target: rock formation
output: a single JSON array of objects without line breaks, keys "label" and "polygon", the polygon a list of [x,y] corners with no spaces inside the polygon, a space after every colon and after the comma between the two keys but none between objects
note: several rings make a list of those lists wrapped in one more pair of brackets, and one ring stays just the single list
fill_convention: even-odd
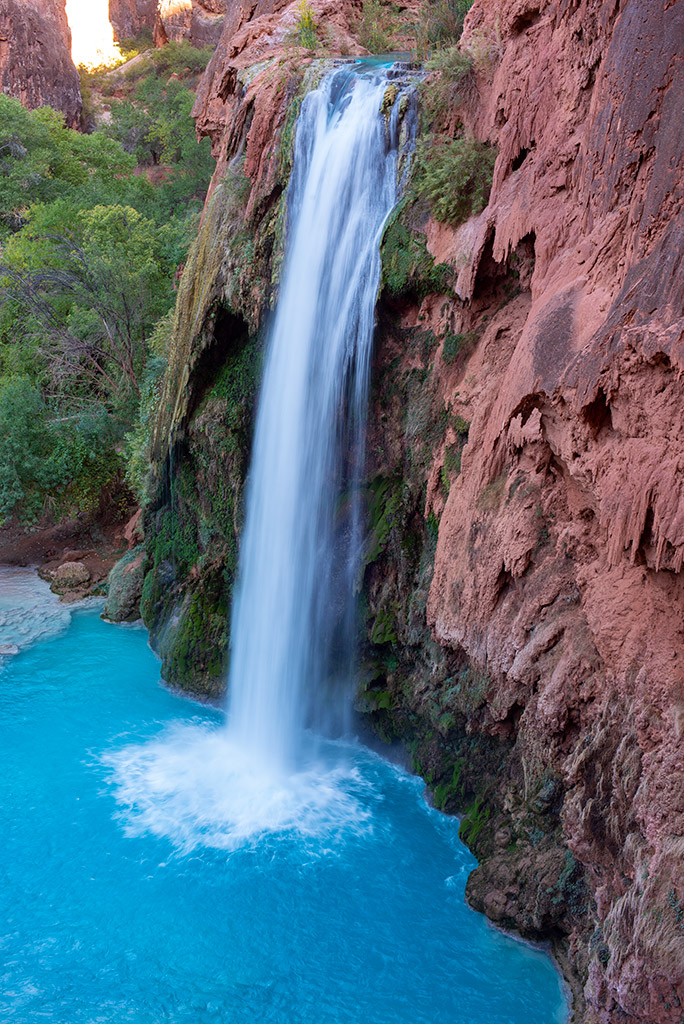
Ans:
[{"label": "rock formation", "polygon": [[229,0],[109,0],[110,17],[117,39],[133,38],[144,29],[154,33],[155,44],[159,46],[169,41],[188,40],[198,46],[217,43],[222,31],[227,9],[232,6]]},{"label": "rock formation", "polygon": [[[440,807],[463,814],[461,834],[481,860],[467,887],[471,902],[497,922],[535,938],[550,938],[574,993],[577,1021],[680,1024],[684,997],[683,782],[684,443],[682,439],[684,147],[679,122],[683,103],[684,5],[658,0],[475,0],[460,45],[472,63],[467,90],[454,90],[443,116],[445,128],[458,124],[499,150],[487,209],[456,229],[430,219],[423,205],[388,227],[383,248],[386,287],[379,305],[367,482],[370,533],[364,579],[367,614],[359,705],[382,734],[406,740]],[[214,693],[221,685],[229,590],[234,577],[251,410],[259,364],[258,328],[277,287],[293,130],[301,98],[328,66],[296,45],[296,5],[266,1],[232,7],[194,105],[199,132],[210,135],[219,164],[204,223],[181,284],[170,363],[154,443],[156,486],[145,520],[149,562],[141,603],[171,682]],[[358,53],[359,3],[312,0],[329,53]]]},{"label": "rock formation", "polygon": [[109,0],[109,17],[114,31],[115,37],[118,41],[133,38],[144,30],[153,32],[157,16],[157,0]]},{"label": "rock formation", "polygon": [[71,36],[65,12],[65,0],[0,0],[0,81],[3,92],[16,97],[27,107],[34,108],[47,105],[63,112],[68,126],[75,127],[79,124],[81,111],[80,78],[71,58]]},{"label": "rock formation", "polygon": [[159,0],[157,19],[155,25],[155,44],[162,45],[168,41],[190,40],[194,45],[215,45],[220,38],[226,13],[230,0]]},{"label": "rock formation", "polygon": [[[522,771],[516,784],[525,800],[552,774],[565,791],[559,811],[566,847],[585,868],[597,906],[584,994],[594,1020],[680,1021],[684,979],[681,872],[684,845],[684,630],[683,424],[684,310],[684,139],[677,125],[684,100],[684,7],[638,0],[608,4],[486,3],[475,1],[461,44],[466,49],[474,37],[490,41],[492,69],[477,76],[478,97],[464,113],[476,136],[496,143],[499,153],[489,205],[482,215],[449,238],[433,229],[433,253],[456,266],[464,318],[476,317],[482,337],[460,380],[445,368],[444,394],[451,410],[472,421],[461,470],[442,511],[427,617],[437,642],[466,653],[489,678],[479,727],[494,736],[512,730]],[[531,274],[512,301],[483,320],[485,297],[510,270],[515,252]],[[439,506],[434,473],[429,501]]]}]

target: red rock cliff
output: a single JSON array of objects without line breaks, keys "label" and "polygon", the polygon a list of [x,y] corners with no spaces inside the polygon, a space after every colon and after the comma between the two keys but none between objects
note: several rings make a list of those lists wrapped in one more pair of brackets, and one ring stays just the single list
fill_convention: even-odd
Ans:
[{"label": "red rock cliff", "polygon": [[169,41],[189,40],[195,45],[216,44],[221,34],[226,12],[237,5],[237,0],[109,0],[109,14],[117,39],[133,38],[144,29],[154,33],[155,43],[160,46]]},{"label": "red rock cliff", "polygon": [[[684,852],[684,337],[684,132],[684,4],[653,0],[476,2],[460,45],[487,49],[488,65],[476,76],[477,93],[461,113],[472,131],[500,147],[490,201],[482,215],[456,232],[431,226],[432,251],[458,269],[463,323],[480,327],[481,340],[460,377],[443,365],[445,396],[472,423],[459,478],[451,488],[441,518],[427,618],[440,645],[465,651],[491,678],[484,729],[493,734],[513,729],[522,765],[547,764],[561,776],[564,792],[561,816],[567,847],[586,868],[598,909],[584,992],[591,1021],[681,1021],[684,979],[682,856]],[[478,320],[482,305],[515,250],[526,252],[531,275],[514,301]]]},{"label": "red rock cliff", "polygon": [[145,29],[153,32],[157,16],[157,0],[109,0],[109,17],[117,40],[133,38]]},{"label": "red rock cliff", "polygon": [[71,36],[65,12],[65,0],[0,0],[0,81],[3,92],[16,97],[27,107],[32,108],[47,105],[63,112],[68,126],[75,127],[80,122],[81,100],[79,76],[71,58]]}]

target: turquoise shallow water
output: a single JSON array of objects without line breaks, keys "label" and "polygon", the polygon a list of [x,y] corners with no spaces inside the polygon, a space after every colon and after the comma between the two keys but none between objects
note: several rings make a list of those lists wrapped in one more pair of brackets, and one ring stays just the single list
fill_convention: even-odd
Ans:
[{"label": "turquoise shallow water", "polygon": [[277,786],[254,770],[231,768],[222,715],[169,693],[158,682],[158,666],[142,629],[105,624],[94,609],[75,612],[70,625],[9,659],[0,672],[0,736],[3,756],[0,795],[0,1020],[19,1024],[117,1022],[332,1024],[361,1021],[370,1024],[541,1024],[564,1021],[566,1008],[558,976],[547,956],[493,930],[463,903],[465,880],[475,861],[457,839],[457,823],[426,806],[420,782],[359,747],[319,749],[297,779]]}]

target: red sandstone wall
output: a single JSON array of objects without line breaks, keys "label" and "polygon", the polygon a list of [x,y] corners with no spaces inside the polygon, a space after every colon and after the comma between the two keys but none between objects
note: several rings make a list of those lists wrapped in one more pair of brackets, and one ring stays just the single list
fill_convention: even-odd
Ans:
[{"label": "red sandstone wall", "polygon": [[461,41],[490,39],[493,62],[477,76],[477,94],[463,114],[472,131],[500,147],[489,207],[456,233],[432,226],[432,251],[458,268],[464,320],[514,248],[525,238],[535,256],[529,289],[487,321],[479,344],[460,381],[443,365],[445,395],[472,424],[460,475],[443,510],[427,617],[440,644],[464,648],[495,680],[487,698],[492,732],[522,712],[518,734],[523,760],[550,759],[562,774],[566,795],[562,813],[567,845],[591,872],[606,963],[593,955],[586,990],[592,1020],[680,1021],[684,981],[684,934],[681,923],[684,784],[684,361],[684,132],[684,4],[656,0],[476,2]]},{"label": "red sandstone wall", "polygon": [[27,107],[32,108],[47,105],[63,112],[68,125],[74,127],[80,122],[81,100],[79,75],[71,59],[71,36],[65,12],[65,0],[0,0],[0,84],[3,92],[16,97]]}]

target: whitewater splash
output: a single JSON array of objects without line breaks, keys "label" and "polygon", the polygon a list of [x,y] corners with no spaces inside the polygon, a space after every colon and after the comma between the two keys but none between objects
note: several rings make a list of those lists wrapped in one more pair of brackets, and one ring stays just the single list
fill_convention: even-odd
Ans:
[{"label": "whitewater splash", "polygon": [[357,492],[364,456],[371,344],[381,270],[379,248],[385,222],[397,199],[399,133],[415,130],[400,86],[386,93],[393,73],[389,68],[361,69],[347,65],[331,74],[303,103],[297,127],[293,174],[288,196],[289,225],[284,274],[269,347],[257,418],[238,586],[233,611],[228,729],[215,730],[191,727],[108,757],[128,830],[167,836],[184,851],[199,843],[232,850],[269,834],[328,837],[365,827],[367,815],[357,792],[358,780],[339,751],[307,729],[340,735],[344,732],[343,706],[353,677],[354,589],[362,543]]},{"label": "whitewater splash", "polygon": [[199,846],[229,851],[255,847],[267,836],[281,840],[291,838],[299,849],[308,848],[314,856],[332,850],[351,834],[362,835],[373,832],[372,807],[378,798],[352,761],[333,745],[327,750],[317,745],[316,756],[288,775],[273,772],[256,758],[252,759],[232,743],[226,729],[199,724],[173,726],[158,739],[108,753],[101,759],[113,772],[116,799],[124,809],[121,815],[126,833],[131,836],[150,835],[170,839],[178,851],[187,854]]}]

